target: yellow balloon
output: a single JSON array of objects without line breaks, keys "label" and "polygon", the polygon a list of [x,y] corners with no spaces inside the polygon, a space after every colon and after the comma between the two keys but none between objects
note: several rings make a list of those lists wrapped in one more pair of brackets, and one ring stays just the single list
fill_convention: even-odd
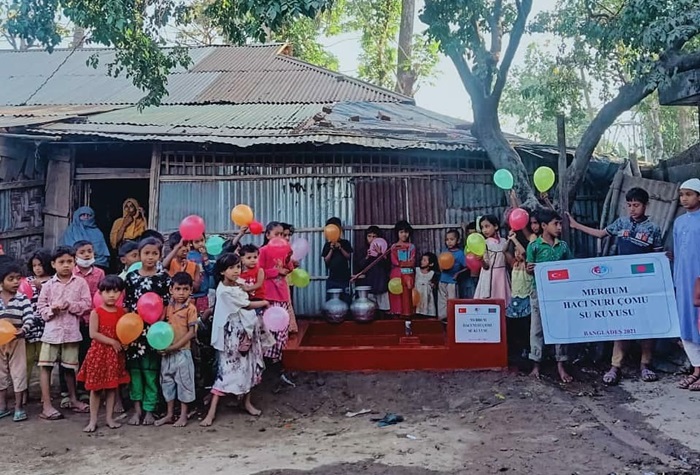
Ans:
[{"label": "yellow balloon", "polygon": [[254,214],[252,209],[248,205],[240,204],[232,208],[231,214],[231,218],[234,223],[238,226],[249,226],[254,219]]},{"label": "yellow balloon", "polygon": [[535,186],[538,190],[543,193],[551,189],[555,182],[555,173],[551,168],[547,167],[539,167],[535,172],[533,178]]},{"label": "yellow balloon", "polygon": [[403,288],[402,283],[400,278],[396,277],[391,279],[388,284],[388,288],[391,293],[395,295],[399,295],[403,293]]},{"label": "yellow balloon", "polygon": [[483,256],[486,251],[486,243],[485,238],[480,233],[474,233],[468,236],[467,241],[466,251],[473,254],[477,256]]}]

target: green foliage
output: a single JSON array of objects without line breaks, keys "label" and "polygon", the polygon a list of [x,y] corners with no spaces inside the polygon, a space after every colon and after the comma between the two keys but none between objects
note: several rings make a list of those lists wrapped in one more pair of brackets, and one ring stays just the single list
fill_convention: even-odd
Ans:
[{"label": "green foliage", "polygon": [[339,61],[337,57],[326,50],[319,40],[320,33],[322,29],[321,18],[316,19],[305,17],[300,17],[291,20],[276,31],[272,33],[272,39],[278,41],[291,43],[292,47],[293,56],[308,62],[328,69],[337,71],[339,68]]}]

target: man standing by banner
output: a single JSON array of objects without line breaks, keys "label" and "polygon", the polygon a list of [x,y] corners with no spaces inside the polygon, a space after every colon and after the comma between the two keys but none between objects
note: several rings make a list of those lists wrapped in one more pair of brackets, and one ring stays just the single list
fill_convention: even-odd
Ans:
[{"label": "man standing by banner", "polygon": [[[605,237],[616,237],[617,255],[626,255],[641,254],[651,252],[659,252],[663,250],[662,238],[660,228],[646,216],[646,210],[649,199],[648,193],[643,188],[632,188],[625,194],[629,216],[619,218],[604,229],[596,229],[581,224],[576,221],[567,213],[571,228],[601,239]],[[611,368],[603,377],[603,382],[608,385],[615,385],[620,381],[622,362],[631,342],[630,340],[618,340],[614,342]],[[657,381],[657,376],[650,367],[653,355],[654,343],[653,339],[638,340],[641,347],[641,361],[640,365],[641,379],[646,382]]]}]

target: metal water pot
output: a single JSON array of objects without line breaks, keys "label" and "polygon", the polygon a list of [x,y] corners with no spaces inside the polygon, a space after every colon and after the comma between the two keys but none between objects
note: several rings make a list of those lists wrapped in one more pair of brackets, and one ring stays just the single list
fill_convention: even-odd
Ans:
[{"label": "metal water pot", "polygon": [[350,310],[354,318],[358,322],[370,322],[374,320],[377,306],[374,302],[369,299],[369,292],[371,291],[371,287],[367,286],[361,286],[356,288],[357,296],[353,301],[350,307]]},{"label": "metal water pot", "polygon": [[342,289],[334,289],[326,291],[330,298],[323,304],[323,309],[327,320],[331,323],[339,323],[343,322],[348,311],[348,305],[340,297],[342,293]]}]

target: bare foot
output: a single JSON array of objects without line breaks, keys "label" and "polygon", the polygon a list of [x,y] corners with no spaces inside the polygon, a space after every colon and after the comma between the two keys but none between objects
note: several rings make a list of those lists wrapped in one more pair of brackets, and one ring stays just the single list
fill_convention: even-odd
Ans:
[{"label": "bare foot", "polygon": [[530,372],[530,376],[536,378],[536,379],[540,379],[540,370],[539,365],[535,364],[533,367],[532,371]]},{"label": "bare foot", "polygon": [[212,425],[214,421],[215,417],[216,416],[211,415],[207,415],[207,417],[200,422],[200,426],[203,427],[208,427]]},{"label": "bare foot", "polygon": [[137,426],[141,424],[141,413],[137,412],[133,412],[135,413],[130,417],[128,421],[128,425]]},{"label": "bare foot", "polygon": [[152,425],[156,422],[155,418],[151,412],[146,412],[142,423],[144,426],[148,426]]},{"label": "bare foot", "polygon": [[121,427],[123,425],[114,421],[107,421],[106,424],[110,429],[117,429]]},{"label": "bare foot", "polygon": [[173,425],[173,427],[184,427],[186,426],[188,421],[187,414],[183,414],[185,415],[181,415],[178,419]]},{"label": "bare foot", "polygon": [[255,416],[260,416],[262,412],[262,411],[253,406],[251,402],[247,400],[245,401],[244,407],[247,413],[248,412],[250,415]]},{"label": "bare foot", "polygon": [[91,433],[95,432],[97,427],[96,423],[94,423],[90,422],[83,430],[83,432],[87,433]]},{"label": "bare foot", "polygon": [[155,421],[154,426],[159,427],[166,424],[172,424],[174,419],[173,415],[169,414],[164,417]]},{"label": "bare foot", "polygon": [[121,402],[122,401],[116,401],[115,404],[113,411],[113,412],[117,414],[121,414],[125,412],[125,411]]},{"label": "bare foot", "polygon": [[574,381],[574,378],[570,375],[569,375],[564,366],[561,362],[558,365],[558,371],[561,381],[566,384],[570,383]]}]

